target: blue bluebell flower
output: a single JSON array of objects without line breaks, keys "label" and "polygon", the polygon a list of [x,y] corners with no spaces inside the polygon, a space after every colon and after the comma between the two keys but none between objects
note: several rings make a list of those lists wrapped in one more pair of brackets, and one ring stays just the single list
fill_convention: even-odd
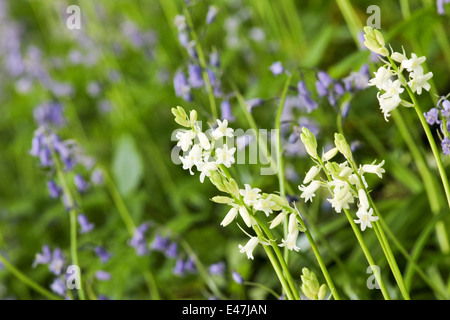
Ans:
[{"label": "blue bluebell flower", "polygon": [[424,118],[425,116],[426,122],[430,125],[438,124],[442,121],[439,120],[439,110],[436,108],[431,108],[429,111],[424,113]]},{"label": "blue bluebell flower", "polygon": [[444,137],[441,142],[441,145],[444,155],[450,155],[450,138],[448,137]]},{"label": "blue bluebell flower", "polygon": [[166,257],[171,258],[176,258],[178,255],[178,244],[175,242],[173,242],[166,248],[165,253]]},{"label": "blue bluebell flower", "polygon": [[190,273],[196,273],[197,271],[197,269],[194,261],[192,257],[189,256],[186,260],[184,264],[184,270]]},{"label": "blue bluebell flower", "polygon": [[278,75],[282,74],[284,72],[284,68],[281,62],[279,61],[275,62],[269,67],[269,68],[273,75],[277,76]]},{"label": "blue bluebell flower", "polygon": [[193,88],[198,88],[203,87],[204,83],[202,75],[202,71],[200,67],[194,64],[189,64],[188,69],[188,76],[189,74],[188,81],[189,85]]},{"label": "blue bluebell flower", "polygon": [[209,273],[213,275],[217,275],[221,276],[224,274],[226,267],[226,266],[225,262],[221,261],[221,262],[216,263],[209,266]]},{"label": "blue bluebell flower", "polygon": [[52,258],[52,253],[50,248],[48,245],[44,245],[42,249],[42,253],[37,253],[35,257],[35,259],[33,263],[33,267],[35,267],[40,264],[47,264],[47,265],[51,262]]},{"label": "blue bluebell flower", "polygon": [[104,264],[110,260],[111,256],[111,255],[105,248],[101,246],[97,246],[94,250],[94,251],[96,254],[100,259],[103,264]]},{"label": "blue bluebell flower", "polygon": [[233,270],[232,273],[232,277],[234,281],[238,284],[242,284],[244,283],[244,279],[243,278],[237,271]]},{"label": "blue bluebell flower", "polygon": [[74,177],[74,182],[77,189],[80,193],[83,193],[87,191],[89,187],[89,185],[80,174],[76,174]]},{"label": "blue bluebell flower", "polygon": [[218,8],[216,6],[212,5],[211,4],[208,8],[207,17],[206,15],[206,20],[207,24],[212,24],[214,21],[216,17],[218,12]]},{"label": "blue bluebell flower", "polygon": [[437,10],[439,15],[444,15],[445,13],[445,9],[444,7],[446,3],[450,3],[450,0],[437,0],[436,2]]},{"label": "blue bluebell flower", "polygon": [[217,50],[212,50],[209,56],[209,63],[212,67],[219,68],[220,66],[220,58],[218,53]]},{"label": "blue bluebell flower", "polygon": [[184,266],[184,260],[182,258],[178,258],[176,261],[175,265],[172,271],[175,275],[182,276],[183,276],[185,271]]},{"label": "blue bluebell flower", "polygon": [[163,236],[159,234],[157,234],[154,239],[151,245],[151,248],[156,251],[165,252],[169,246],[170,241],[169,238]]},{"label": "blue bluebell flower", "polygon": [[111,278],[111,274],[107,272],[102,270],[97,270],[95,274],[96,279],[102,281],[109,281]]},{"label": "blue bluebell flower", "polygon": [[65,296],[66,294],[66,285],[62,279],[60,278],[56,278],[52,283],[50,286],[50,289],[55,293],[61,296]]},{"label": "blue bluebell flower", "polygon": [[47,180],[47,185],[49,192],[51,198],[56,199],[54,198],[59,198],[62,194],[62,190],[53,180],[49,180],[48,182]]},{"label": "blue bluebell flower", "polygon": [[81,228],[81,233],[87,233],[93,230],[94,226],[94,224],[89,222],[89,221],[86,216],[87,215],[81,214],[79,214],[77,218]]},{"label": "blue bluebell flower", "polygon": [[181,98],[190,103],[193,99],[191,91],[191,88],[188,83],[185,75],[182,71],[178,71],[175,75],[173,81],[175,93],[176,96]]},{"label": "blue bluebell flower", "polygon": [[231,105],[229,101],[229,100],[226,99],[222,101],[220,106],[221,108],[221,119],[224,120],[226,119],[229,122],[231,122],[235,120],[235,118],[232,113],[231,109]]},{"label": "blue bluebell flower", "polygon": [[49,269],[53,274],[57,275],[61,275],[66,262],[65,258],[62,253],[62,249],[57,248],[53,251],[52,256],[52,258],[49,264]]},{"label": "blue bluebell flower", "polygon": [[149,223],[143,223],[137,228],[136,228],[133,236],[129,243],[131,245],[130,246],[134,247],[138,256],[142,256],[146,254],[148,251],[147,247],[147,243],[145,235],[149,227]]},{"label": "blue bluebell flower", "polygon": [[61,127],[66,124],[66,120],[63,114],[63,108],[61,104],[53,102],[48,102],[50,103],[45,103],[40,105],[35,108],[33,112],[34,118],[36,122],[39,126],[50,126]]}]

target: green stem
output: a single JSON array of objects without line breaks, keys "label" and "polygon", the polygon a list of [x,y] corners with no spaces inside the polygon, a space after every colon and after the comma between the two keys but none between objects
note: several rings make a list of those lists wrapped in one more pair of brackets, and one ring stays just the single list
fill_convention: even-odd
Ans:
[{"label": "green stem", "polygon": [[10,272],[18,279],[23,283],[41,294],[46,297],[52,300],[61,300],[61,298],[55,295],[35,282],[29,278],[14,266],[0,253],[0,260],[7,270]]},{"label": "green stem", "polygon": [[[395,258],[388,242],[382,228],[378,224],[377,222],[374,222],[373,225],[377,238],[382,248],[384,254],[388,262],[390,268],[405,300],[410,300],[409,294],[407,290],[402,276]],[[378,217],[378,211],[365,186],[361,175],[360,175],[355,163],[352,159],[347,159],[349,162],[357,176],[361,185],[369,200],[371,206],[375,212]]]},{"label": "green stem", "polygon": [[337,291],[335,286],[330,276],[327,268],[325,264],[314,240],[312,236],[301,217],[297,214],[297,220],[300,224],[305,230],[305,234],[308,239],[314,254],[328,285],[335,300],[340,300],[340,298]]},{"label": "green stem", "polygon": [[[294,294],[291,290],[291,289],[284,276],[281,268],[277,261],[277,259],[269,246],[265,245],[263,245],[263,247],[270,261],[279,280],[286,295],[289,300],[295,300],[295,298]],[[253,228],[259,238],[264,238],[264,235],[259,227],[259,226],[254,225]],[[273,245],[271,243],[272,247],[273,249]]]},{"label": "green stem", "polygon": [[[77,219],[77,212],[71,191],[64,175],[63,170],[59,161],[53,149],[51,148],[52,157],[55,164],[57,175],[62,187],[64,195],[67,200],[67,204],[69,207],[70,231],[70,251],[72,263],[81,269],[78,258],[77,231],[78,224]],[[85,295],[81,278],[81,272],[77,274],[77,281],[80,285],[79,291],[79,295],[81,300],[85,300]]]},{"label": "green stem", "polygon": [[[284,164],[282,152],[283,146],[282,147],[281,126],[281,118],[285,102],[286,97],[288,92],[290,83],[292,79],[292,74],[290,74],[287,79],[284,86],[280,100],[276,116],[275,123],[275,127],[277,134],[277,155],[276,155],[278,166],[278,174],[279,188],[281,196],[285,197],[285,177]],[[289,251],[286,246],[284,249],[284,260],[287,264],[289,261]],[[284,223],[283,228],[284,236],[286,237],[288,233],[288,224]]]},{"label": "green stem", "polygon": [[288,267],[286,262],[277,244],[273,235],[267,226],[262,223],[261,222],[256,216],[252,216],[256,221],[261,229],[262,229],[269,239],[271,245],[276,255],[283,270],[285,277],[286,278],[290,288],[292,291],[294,295],[295,299],[300,299],[300,296],[298,295],[298,291],[296,287]]}]

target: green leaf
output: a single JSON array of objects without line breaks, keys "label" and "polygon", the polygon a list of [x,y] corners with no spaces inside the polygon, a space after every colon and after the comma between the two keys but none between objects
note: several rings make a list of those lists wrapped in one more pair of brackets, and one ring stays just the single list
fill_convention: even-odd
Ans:
[{"label": "green leaf", "polygon": [[142,179],[143,169],[142,159],[139,153],[132,135],[124,134],[118,140],[113,158],[112,171],[119,190],[123,195],[127,195],[134,191]]}]

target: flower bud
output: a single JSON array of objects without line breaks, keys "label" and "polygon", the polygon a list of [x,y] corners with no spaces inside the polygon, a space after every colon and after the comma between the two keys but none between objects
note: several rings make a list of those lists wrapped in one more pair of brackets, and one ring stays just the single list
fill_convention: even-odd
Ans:
[{"label": "flower bud", "polygon": [[300,137],[305,147],[307,152],[311,157],[316,158],[318,157],[317,152],[317,141],[314,135],[310,130],[305,127],[302,127],[302,132],[300,135]]},{"label": "flower bud", "polygon": [[313,300],[320,300],[324,299],[326,292],[326,284],[320,285],[317,278],[315,274],[308,269],[303,267],[302,272],[303,273],[301,277],[302,283],[301,289],[303,293],[308,299]]},{"label": "flower bud", "polygon": [[365,34],[364,35],[364,40],[365,38],[364,44],[368,49],[374,52],[383,56],[387,56],[389,55],[389,51],[385,48],[385,44],[383,36],[379,30],[366,26],[364,29]]},{"label": "flower bud", "polygon": [[336,147],[339,151],[341,153],[349,160],[353,159],[352,158],[352,154],[351,149],[345,138],[342,134],[336,133],[335,134],[335,145]]},{"label": "flower bud", "polygon": [[323,161],[325,162],[330,160],[340,151],[336,148],[332,148],[332,149],[328,151],[324,154],[323,153],[322,160]]}]

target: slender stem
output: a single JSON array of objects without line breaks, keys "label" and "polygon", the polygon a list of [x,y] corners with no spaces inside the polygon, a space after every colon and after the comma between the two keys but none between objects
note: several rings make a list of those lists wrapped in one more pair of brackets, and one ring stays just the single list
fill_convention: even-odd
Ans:
[{"label": "slender stem", "polygon": [[[265,245],[263,245],[263,247],[274,269],[286,295],[289,300],[295,300],[295,298],[293,292],[292,292],[290,287],[285,278],[279,264],[278,265],[277,259],[269,246]],[[253,228],[259,238],[264,238],[264,236],[259,226],[254,225]]]},{"label": "slender stem", "polygon": [[277,243],[276,242],[274,237],[267,226],[260,222],[260,221],[256,216],[252,216],[256,221],[261,229],[262,229],[269,239],[272,247],[278,259],[288,283],[296,299],[300,299],[300,296],[298,295],[298,291],[296,287],[288,267],[280,250]]},{"label": "slender stem", "polygon": [[402,254],[408,261],[408,265],[404,276],[406,289],[409,289],[413,274],[414,269],[426,284],[431,288],[443,296],[447,296],[446,293],[441,291],[439,287],[436,287],[433,283],[421,268],[417,265],[416,261],[424,245],[426,240],[431,232],[436,222],[441,218],[443,214],[438,216],[434,216],[432,220],[422,232],[417,240],[413,250],[413,253],[410,255],[397,238],[391,230],[380,213],[377,211],[378,220],[382,227],[385,231],[394,244]]},{"label": "slender stem", "polygon": [[[282,152],[283,146],[282,147],[281,124],[281,118],[284,106],[290,83],[292,79],[292,74],[290,74],[287,79],[284,86],[281,97],[275,121],[275,127],[277,135],[277,152],[278,174],[279,188],[281,196],[285,197],[285,177],[284,164]],[[287,264],[289,260],[289,251],[286,246],[284,249],[284,260]],[[286,239],[288,232],[288,225],[285,223],[283,226],[283,231]]]},{"label": "slender stem", "polygon": [[[361,233],[358,227],[353,220],[352,216],[351,215],[347,209],[343,209],[348,220],[360,245],[361,248],[370,266],[374,266],[376,265],[364,241]],[[374,271],[374,275],[379,285],[384,298],[387,300],[390,300],[390,297],[383,280],[378,272]]]},{"label": "slender stem", "polygon": [[305,234],[308,239],[314,254],[328,285],[335,300],[340,300],[340,298],[337,291],[335,286],[330,276],[327,268],[322,258],[315,242],[312,236],[301,217],[297,214],[297,220],[300,224],[305,230]]},{"label": "slender stem", "polygon": [[[261,230],[263,229],[270,241],[270,245],[276,253],[277,257],[275,257],[273,252],[268,245],[262,245],[275,271],[285,293],[290,300],[294,300],[296,296],[295,295],[297,292],[291,276],[286,264],[276,243],[275,243],[273,235],[271,235],[270,230],[262,223],[259,220],[254,214],[252,217],[256,222],[257,224],[252,226],[254,230],[258,237],[262,239],[265,238]],[[223,172],[229,180],[231,176],[228,170],[225,166],[221,165],[220,167]],[[288,279],[289,283],[286,281],[285,274]],[[283,269],[282,271],[280,268],[279,262]]]},{"label": "slender stem", "polygon": [[[51,150],[52,155],[55,165],[57,173],[58,179],[60,182],[69,207],[70,231],[70,251],[71,255],[72,263],[81,269],[78,259],[77,231],[78,222],[77,221],[77,212],[70,188],[69,188],[60,163],[54,151],[55,150]],[[80,283],[79,294],[81,300],[85,300],[85,295],[81,278],[81,272],[77,274],[77,282]]]},{"label": "slender stem", "polygon": [[[410,300],[409,294],[407,290],[402,276],[395,258],[390,247],[390,246],[382,229],[377,222],[373,223],[375,233],[390,267],[391,270],[403,296],[405,300]],[[359,173],[355,163],[352,159],[347,158],[359,180],[359,181],[367,196],[371,205],[374,210],[377,215],[378,211],[365,186],[362,177]]]},{"label": "slender stem", "polygon": [[55,295],[35,282],[29,278],[14,266],[0,253],[0,260],[7,270],[9,271],[18,279],[23,283],[41,294],[46,297],[53,300],[61,300],[61,298]]}]

